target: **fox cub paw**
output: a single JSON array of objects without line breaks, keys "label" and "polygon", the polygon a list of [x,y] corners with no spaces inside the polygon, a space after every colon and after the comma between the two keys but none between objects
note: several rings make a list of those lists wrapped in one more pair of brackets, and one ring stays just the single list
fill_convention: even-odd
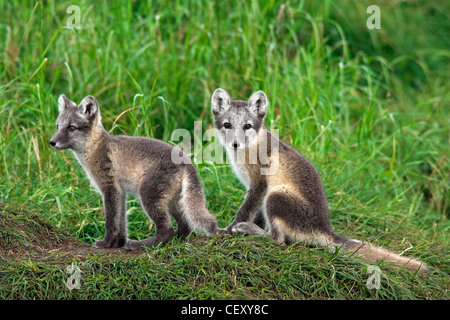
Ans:
[{"label": "fox cub paw", "polygon": [[261,236],[265,234],[265,231],[255,224],[250,222],[241,222],[236,224],[231,228],[231,232],[234,234],[239,234],[256,235]]},{"label": "fox cub paw", "polygon": [[149,238],[142,240],[139,241],[135,240],[128,240],[125,246],[125,249],[133,251],[134,250],[141,250],[147,248],[155,247],[159,245],[159,244],[163,244],[166,243],[170,241],[174,238],[174,235],[173,230],[172,232],[167,234],[163,236],[159,236],[155,235]]},{"label": "fox cub paw", "polygon": [[113,238],[109,238],[109,239],[105,237],[104,239],[100,239],[96,240],[93,244],[94,247],[98,249],[111,248],[120,248],[124,246],[126,242],[126,238],[119,237]]},{"label": "fox cub paw", "polygon": [[230,234],[232,233],[226,230],[228,229],[224,229],[218,228],[216,232],[216,235],[219,235]]}]

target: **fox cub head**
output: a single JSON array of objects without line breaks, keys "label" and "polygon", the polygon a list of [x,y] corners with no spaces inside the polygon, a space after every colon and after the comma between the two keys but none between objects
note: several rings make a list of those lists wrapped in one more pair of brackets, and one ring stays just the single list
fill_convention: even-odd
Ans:
[{"label": "fox cub head", "polygon": [[258,91],[252,94],[247,101],[237,100],[232,100],[230,96],[225,90],[219,88],[212,94],[211,106],[214,117],[215,124],[218,131],[221,142],[227,149],[234,150],[240,150],[248,148],[257,143],[259,130],[264,126],[264,118],[266,114],[268,101],[264,91]]},{"label": "fox cub head", "polygon": [[49,142],[51,146],[58,150],[71,149],[75,151],[82,152],[84,151],[87,139],[93,127],[101,124],[101,118],[98,103],[93,96],[86,96],[79,105],[70,100],[64,95],[60,95],[58,101],[59,115],[56,121],[56,128],[57,130]]}]

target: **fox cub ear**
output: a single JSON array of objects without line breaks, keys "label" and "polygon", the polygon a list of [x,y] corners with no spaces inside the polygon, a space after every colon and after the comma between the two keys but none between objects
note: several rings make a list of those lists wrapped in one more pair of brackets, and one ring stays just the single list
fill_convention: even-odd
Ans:
[{"label": "fox cub ear", "polygon": [[92,96],[86,96],[81,102],[78,108],[79,113],[89,120],[93,119],[96,115],[98,111],[99,108],[97,100]]},{"label": "fox cub ear", "polygon": [[76,106],[76,104],[70,100],[63,94],[61,94],[58,99],[58,106],[60,114],[66,107],[72,106]]},{"label": "fox cub ear", "polygon": [[248,100],[248,106],[251,111],[255,113],[260,117],[264,117],[266,115],[268,102],[267,98],[264,92],[262,91],[257,91],[250,96]]},{"label": "fox cub ear", "polygon": [[214,92],[212,96],[211,103],[211,109],[214,115],[217,115],[221,113],[229,108],[231,103],[231,98],[229,94],[224,90],[220,88],[219,88],[214,91]]}]

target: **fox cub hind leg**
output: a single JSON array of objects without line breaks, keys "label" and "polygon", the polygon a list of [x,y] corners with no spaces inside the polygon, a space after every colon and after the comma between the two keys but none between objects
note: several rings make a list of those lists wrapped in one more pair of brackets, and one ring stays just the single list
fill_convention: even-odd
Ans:
[{"label": "fox cub hind leg", "polygon": [[[135,250],[147,247],[156,246],[161,243],[166,243],[172,240],[175,236],[183,238],[190,234],[191,230],[197,230],[204,231],[207,235],[211,236],[216,234],[218,230],[217,221],[209,212],[206,207],[206,202],[201,185],[194,168],[187,168],[184,172],[171,175],[165,170],[158,170],[147,176],[141,186],[140,191],[140,200],[143,207],[148,216],[154,223],[156,230],[153,236],[140,241],[135,241],[129,240],[124,247],[129,250]],[[171,222],[171,215],[179,225],[175,232]]]},{"label": "fox cub hind leg", "polygon": [[166,170],[155,170],[146,176],[140,187],[139,194],[140,202],[144,210],[148,216],[153,222],[155,227],[155,235],[140,241],[129,240],[124,247],[129,250],[135,250],[143,248],[156,246],[161,243],[166,243],[173,239],[175,235],[171,220],[169,207],[174,198],[177,198],[179,191],[180,177],[175,173],[168,175]]},{"label": "fox cub hind leg", "polygon": [[185,238],[191,233],[192,229],[189,225],[189,223],[185,217],[184,216],[182,207],[180,205],[180,196],[178,196],[173,199],[169,205],[169,210],[170,214],[175,220],[177,225],[177,229],[175,231],[175,237],[180,239],[184,239]]}]

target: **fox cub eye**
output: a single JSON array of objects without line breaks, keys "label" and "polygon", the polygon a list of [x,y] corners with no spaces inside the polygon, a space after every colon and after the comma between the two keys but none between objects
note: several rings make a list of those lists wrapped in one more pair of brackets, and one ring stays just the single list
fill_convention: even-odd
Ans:
[{"label": "fox cub eye", "polygon": [[72,126],[69,126],[68,129],[68,131],[72,132],[76,130],[76,127]]},{"label": "fox cub eye", "polygon": [[227,122],[223,124],[223,127],[227,129],[231,128],[231,124]]},{"label": "fox cub eye", "polygon": [[244,127],[245,130],[247,130],[253,127],[252,126],[251,124],[246,124]]}]

